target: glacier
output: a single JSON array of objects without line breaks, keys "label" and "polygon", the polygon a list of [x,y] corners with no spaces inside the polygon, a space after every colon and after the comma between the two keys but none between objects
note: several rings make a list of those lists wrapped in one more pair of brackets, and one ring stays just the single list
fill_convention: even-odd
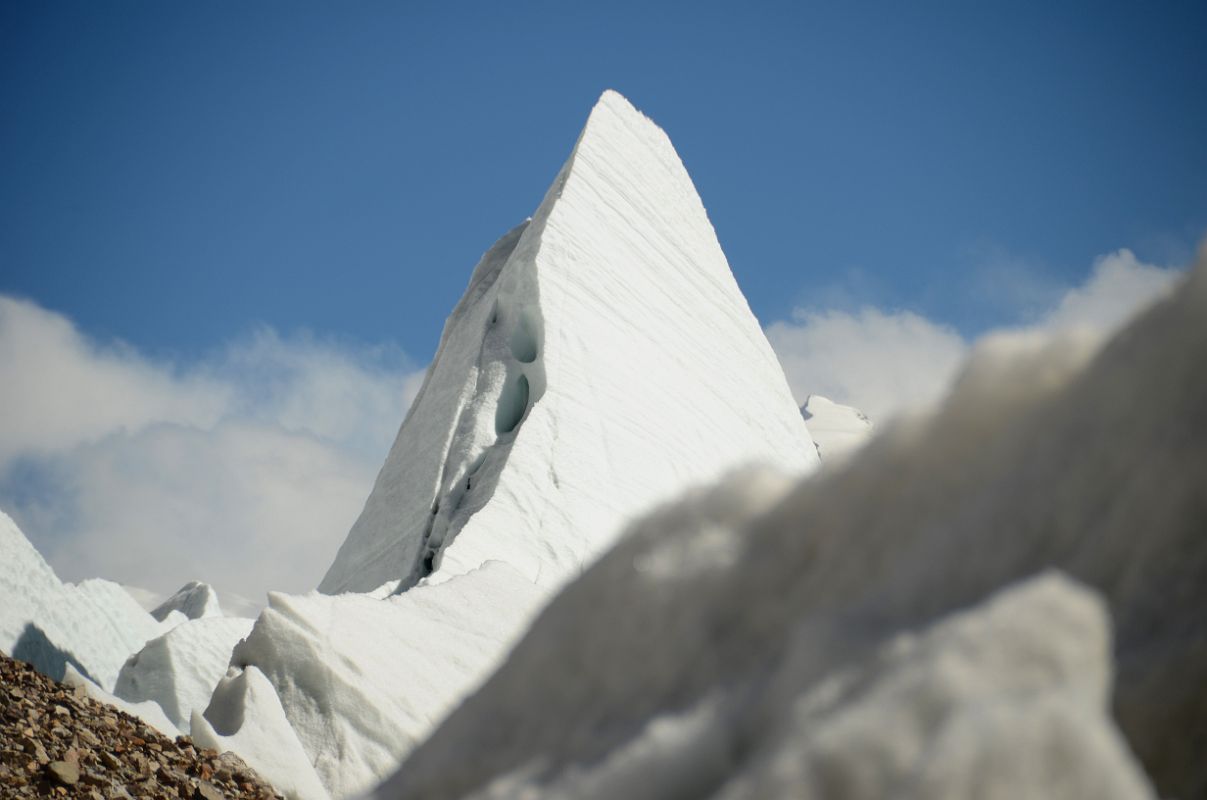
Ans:
[{"label": "glacier", "polygon": [[815,442],[819,456],[824,464],[831,466],[843,462],[870,438],[873,432],[873,422],[857,408],[837,403],[823,396],[814,394],[809,396],[801,409],[801,413]]},{"label": "glacier", "polygon": [[615,547],[547,605],[498,671],[446,719],[374,796],[383,800],[467,797],[960,797],[1198,797],[1207,793],[1207,771],[1200,745],[1207,737],[1207,596],[1207,417],[1207,257],[1207,252],[1179,288],[1106,342],[1086,334],[1002,336],[979,345],[948,397],[930,416],[890,424],[843,466],[785,489],[782,477],[749,472],[693,494],[635,523]]},{"label": "glacier", "polygon": [[792,400],[783,372],[736,282],[693,184],[666,134],[615,91],[600,97],[567,160],[531,220],[513,229],[488,251],[472,274],[469,286],[448,320],[435,358],[363,510],[319,587],[323,592],[370,591],[393,580],[402,591],[424,578],[462,574],[498,558],[542,585],[557,586],[598,555],[632,515],[694,484],[714,480],[736,463],[761,462],[803,475],[817,465],[809,433]]},{"label": "glacier", "polygon": [[78,688],[98,701],[118,706],[166,735],[175,736],[190,729],[190,711],[195,703],[204,708],[227,667],[234,644],[249,633],[253,620],[222,617],[216,593],[207,585],[193,581],[151,613],[140,606],[125,586],[102,579],[89,579],[76,584],[62,583],[11,518],[0,513],[0,652],[27,662],[46,675]]},{"label": "glacier", "polygon": [[[575,145],[532,218],[509,231],[484,254],[447,322],[434,360],[360,515],[315,594],[296,596],[273,593],[246,640],[234,647],[228,684],[250,669],[261,694],[220,688],[202,717],[194,717],[194,736],[238,739],[257,711],[240,705],[252,697],[273,718],[283,714],[323,788],[337,799],[372,789],[469,692],[492,672],[546,599],[608,548],[629,519],[691,487],[715,480],[739,463],[761,463],[798,477],[817,469],[816,448],[770,347],[734,279],[695,188],[665,133],[618,94],[609,90],[595,104]],[[273,763],[257,764],[258,752],[239,751],[253,767],[290,772]],[[276,704],[263,700],[262,678],[275,689]]]},{"label": "glacier", "polygon": [[234,750],[292,800],[485,797],[942,798],[1203,796],[1207,787],[1199,744],[1207,738],[1207,550],[1201,536],[1207,503],[1207,264],[1201,264],[1175,293],[1108,341],[1075,332],[997,337],[978,346],[947,399],[928,416],[895,419],[876,432],[861,412],[814,395],[798,410],[777,361],[735,282],[695,188],[666,135],[616,92],[604,92],[535,214],[486,251],[447,322],[434,360],[365,504],[316,592],[270,595],[254,620],[225,616],[211,587],[194,581],[147,613],[109,581],[62,584],[9,518],[0,514],[0,647],[168,732],[188,730],[198,746]]},{"label": "glacier", "polygon": [[0,628],[0,652],[27,662],[49,677],[62,681],[69,666],[106,690],[111,690],[125,659],[176,621],[162,624],[140,607],[118,583],[92,578],[77,584],[63,583],[8,515],[0,511]]},{"label": "glacier", "polygon": [[226,673],[234,647],[251,632],[253,620],[211,614],[182,622],[166,633],[149,641],[123,664],[112,690],[114,695],[130,703],[155,702],[179,732],[188,733],[191,724],[192,710],[206,707],[215,688]]},{"label": "glacier", "polygon": [[163,621],[174,612],[178,612],[188,619],[193,620],[209,617],[223,616],[216,592],[208,584],[198,581],[190,581],[165,600],[154,607],[149,613],[158,620]]}]

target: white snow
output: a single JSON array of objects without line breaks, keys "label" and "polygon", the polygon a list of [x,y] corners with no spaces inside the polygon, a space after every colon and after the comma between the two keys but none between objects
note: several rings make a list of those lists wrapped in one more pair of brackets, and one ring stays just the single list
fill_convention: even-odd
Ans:
[{"label": "white snow", "polygon": [[836,673],[795,697],[785,697],[786,720],[763,741],[749,768],[732,777],[717,795],[721,800],[772,797],[809,799],[898,797],[904,799],[1053,797],[1150,798],[1148,784],[1107,715],[1110,677],[1109,618],[1099,597],[1056,573],[1008,588],[982,604],[942,620],[917,634],[898,634],[856,666]]},{"label": "white snow", "polygon": [[[1201,535],[1207,504],[1207,269],[1105,346],[1077,336],[997,338],[979,348],[944,405],[930,418],[900,421],[873,439],[860,413],[815,396],[796,410],[779,366],[737,287],[693,186],[665,134],[611,91],[596,105],[572,153],[532,219],[509,232],[484,255],[446,326],[437,355],[364,508],[317,593],[272,596],[255,623],[224,617],[209,586],[192,583],[156,608],[159,624],[114,583],[62,584],[7,517],[0,516],[0,647],[103,698],[115,686],[157,728],[188,728],[198,745],[234,750],[291,799],[324,800],[367,792],[409,757],[376,797],[756,798],[1155,797],[1207,794],[1203,688],[1207,683],[1207,551]],[[811,475],[821,454],[846,466]]]},{"label": "white snow", "polygon": [[[611,543],[631,516],[693,485],[713,480],[738,463],[763,462],[800,476],[817,466],[816,451],[777,362],[729,269],[695,189],[665,134],[618,95],[608,91],[593,110],[576,146],[533,218],[505,235],[483,257],[445,327],[437,355],[356,524],[320,587],[322,592],[373,591],[375,596],[273,595],[246,642],[235,649],[233,666],[256,668],[275,687],[280,705],[326,789],[337,798],[368,789],[386,775],[454,704],[490,673],[541,602]],[[208,712],[234,718],[241,713],[216,700]]]},{"label": "white snow", "polygon": [[[496,779],[474,797],[503,799],[529,796],[590,800],[709,796],[725,800],[776,798],[819,800],[895,797],[904,800],[980,797],[1065,797],[1150,798],[1144,778],[1106,715],[1109,681],[1109,622],[1099,598],[1059,575],[1047,575],[1009,589],[974,608],[938,622],[918,634],[902,634],[888,641],[868,658],[803,690],[792,674],[793,659],[786,659],[771,680],[777,684],[778,714],[741,743],[747,754],[741,763],[733,755],[730,729],[736,709],[710,696],[688,711],[657,716],[645,723],[626,745],[600,760],[561,770],[543,781],[540,770],[520,770]],[[719,789],[714,790],[719,767],[729,773]]]},{"label": "white snow", "polygon": [[167,633],[150,641],[123,664],[112,693],[128,702],[155,701],[180,732],[188,732],[192,710],[206,708],[217,684],[226,673],[234,646],[250,632],[254,620],[212,616],[188,620]]},{"label": "white snow", "polygon": [[[1202,536],[1207,503],[1207,267],[1204,262],[1174,297],[1152,309],[1102,347],[1081,337],[997,339],[979,348],[945,403],[929,419],[892,425],[854,456],[847,467],[802,482],[768,510],[765,476],[747,475],[699,492],[647,517],[545,609],[499,670],[422,744],[376,796],[411,799],[499,794],[515,796],[666,796],[983,797],[1154,796],[1107,716],[1107,624],[1094,599],[1061,578],[1019,583],[1054,567],[1101,594],[1114,625],[1115,682],[1109,705],[1126,740],[1161,796],[1193,797],[1207,793],[1207,765],[1197,744],[1207,737],[1202,688],[1207,685],[1207,547]],[[711,554],[682,570],[664,568],[699,543]]]},{"label": "white snow", "polygon": [[160,634],[164,628],[134,601],[119,584],[97,579],[84,581],[77,585],[62,583],[9,516],[0,511],[0,625],[0,651],[31,664],[46,675],[61,680],[69,663],[104,689],[111,689],[123,662],[149,639]]},{"label": "white snow", "polygon": [[198,710],[193,711],[191,723],[192,738],[196,746],[212,748],[220,752],[232,751],[238,754],[278,791],[291,800],[325,800],[329,798],[281,707],[272,685],[254,666],[241,670],[232,668],[216,688],[208,719]]},{"label": "white snow", "polygon": [[853,407],[836,403],[820,395],[810,395],[801,409],[801,413],[816,444],[823,465],[843,462],[870,438],[874,424],[860,411]]},{"label": "white snow", "polygon": [[393,579],[403,590],[431,572],[436,580],[471,571],[491,559],[503,560],[530,579],[552,587],[571,577],[607,546],[631,516],[745,462],[765,462],[800,475],[817,465],[816,453],[778,363],[734,279],[693,184],[665,133],[610,90],[595,105],[572,153],[531,220],[508,233],[485,254],[447,324],[433,364],[360,516],[319,588],[324,592],[367,591]]},{"label": "white snow", "polygon": [[[295,596],[274,593],[247,640],[234,649],[233,664],[267,679],[278,695],[277,708],[293,729],[309,762],[332,797],[344,797],[370,789],[393,771],[403,756],[467,693],[488,676],[527,622],[544,592],[503,563],[492,562],[468,574],[455,576],[437,585],[420,585],[405,593],[383,600],[360,594]],[[209,722],[246,742],[252,737],[236,725],[217,721],[240,719],[259,725],[258,709],[243,709],[244,692],[218,692],[205,715]],[[235,749],[252,767],[267,772],[272,766],[259,764],[260,750]]]},{"label": "white snow", "polygon": [[219,616],[223,613],[219,604],[216,592],[208,584],[197,581],[190,581],[156,607],[149,613],[158,620],[165,621],[172,612],[179,612],[191,620]]},{"label": "white snow", "polygon": [[86,695],[98,702],[113,706],[140,719],[165,736],[172,737],[179,735],[180,731],[167,717],[157,703],[150,701],[132,703],[124,700],[106,691],[78,671],[74,666],[68,663],[61,682],[70,687],[82,688]]}]

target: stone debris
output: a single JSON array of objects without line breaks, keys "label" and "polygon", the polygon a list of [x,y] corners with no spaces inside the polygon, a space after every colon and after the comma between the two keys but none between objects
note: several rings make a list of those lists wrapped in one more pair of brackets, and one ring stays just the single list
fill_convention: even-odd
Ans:
[{"label": "stone debris", "polygon": [[96,701],[35,671],[31,666],[0,654],[0,798],[67,797],[101,800],[152,798],[192,800],[278,800],[282,798],[236,755],[195,747],[188,737],[167,738],[129,714]]}]

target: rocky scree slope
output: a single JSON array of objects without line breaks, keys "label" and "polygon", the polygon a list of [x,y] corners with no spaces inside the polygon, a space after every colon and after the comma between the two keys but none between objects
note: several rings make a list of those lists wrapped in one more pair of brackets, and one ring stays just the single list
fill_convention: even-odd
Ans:
[{"label": "rocky scree slope", "polygon": [[104,800],[115,798],[197,798],[203,800],[274,800],[281,797],[235,754],[196,748],[188,737],[166,738],[132,715],[95,701],[38,673],[28,664],[0,655],[0,796],[7,798],[32,797],[71,797]]}]

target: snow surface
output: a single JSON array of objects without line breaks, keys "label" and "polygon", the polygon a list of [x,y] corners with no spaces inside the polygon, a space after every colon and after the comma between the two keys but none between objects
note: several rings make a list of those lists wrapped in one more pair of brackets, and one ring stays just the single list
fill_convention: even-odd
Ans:
[{"label": "snow surface", "polygon": [[193,742],[199,747],[210,747],[220,752],[232,751],[238,754],[278,791],[291,800],[328,800],[329,796],[319,779],[280,704],[273,686],[257,668],[249,666],[243,669],[232,668],[216,688],[207,718],[198,709],[193,712],[191,724]]},{"label": "snow surface", "polygon": [[[384,600],[360,594],[296,596],[274,593],[250,635],[234,649],[233,663],[266,679],[279,696],[275,707],[293,730],[315,773],[333,797],[344,797],[371,789],[395,769],[400,761],[457,702],[490,674],[528,622],[545,592],[506,564],[491,562],[476,570],[435,585],[423,585]],[[250,741],[239,725],[221,720],[249,720],[259,725],[258,710],[240,708],[245,692],[217,692],[204,717],[215,727]],[[251,766],[268,774],[273,766],[260,764],[258,750],[235,749]]]},{"label": "snow surface", "polygon": [[175,627],[167,633],[150,641],[124,664],[115,683],[113,694],[129,702],[153,701],[157,703],[176,728],[183,733],[189,732],[192,710],[205,710],[216,686],[226,673],[234,646],[250,633],[254,620],[217,616],[217,604],[205,605],[210,616],[192,619]]},{"label": "snow surface", "polygon": [[[1207,738],[1207,539],[1207,416],[1207,263],[1201,263],[1176,295],[1152,308],[1103,347],[1081,336],[997,338],[978,349],[948,398],[929,420],[893,425],[855,455],[847,467],[804,481],[768,510],[766,477],[747,475],[698,493],[647,517],[545,609],[499,670],[424,742],[376,797],[417,799],[491,794],[605,796],[720,796],[880,797],[889,786],[904,796],[1151,796],[1104,714],[1105,624],[1091,599],[1059,578],[1006,589],[1055,566],[1100,593],[1113,619],[1116,678],[1110,704],[1127,741],[1161,796],[1207,796],[1207,767],[1200,746]],[[675,568],[685,553],[704,554]]]},{"label": "snow surface", "polygon": [[163,621],[174,611],[182,613],[189,620],[221,616],[222,612],[216,593],[210,585],[197,581],[190,581],[170,597],[161,603],[149,613],[158,620]]},{"label": "snow surface", "polygon": [[112,688],[122,664],[130,654],[140,649],[147,640],[163,633],[164,627],[139,606],[119,584],[99,579],[86,580],[77,585],[62,582],[11,519],[0,510],[0,640],[0,651],[31,664],[42,673],[61,681],[69,664],[106,690]]},{"label": "snow surface", "polygon": [[770,733],[748,768],[729,780],[717,796],[723,800],[781,797],[819,800],[894,797],[921,800],[975,798],[1151,798],[1147,782],[1107,714],[1110,680],[1109,618],[1099,597],[1056,573],[1011,586],[984,603],[940,621],[917,634],[900,633],[854,667],[836,673],[795,697],[785,697],[787,713],[780,729]]},{"label": "snow surface", "polygon": [[164,735],[170,737],[178,736],[180,731],[167,717],[157,703],[150,701],[131,703],[108,692],[80,673],[70,662],[66,667],[64,676],[61,681],[65,686],[82,688],[89,697],[98,702],[113,706],[140,719]]},{"label": "snow surface", "polygon": [[816,444],[819,456],[825,465],[844,461],[870,438],[873,428],[872,422],[860,411],[853,407],[836,403],[820,395],[810,395],[801,409],[801,413]]},{"label": "snow surface", "polygon": [[[799,475],[816,467],[817,454],[776,359],[738,288],[691,182],[665,134],[618,95],[608,91],[593,110],[573,151],[533,218],[506,234],[484,255],[448,321],[435,360],[358,519],[319,589],[330,594],[355,590],[375,596],[274,595],[246,641],[235,649],[233,665],[256,668],[275,688],[281,709],[327,790],[337,798],[369,789],[392,770],[454,704],[489,674],[544,599],[613,541],[629,517],[693,484],[715,479],[736,463],[765,462]],[[231,707],[245,695],[234,692],[205,712],[232,719],[249,715]]]},{"label": "snow surface", "polygon": [[322,592],[367,591],[394,580],[402,591],[432,573],[434,581],[469,572],[490,560],[503,560],[532,581],[552,587],[575,575],[610,543],[629,518],[693,485],[714,480],[736,464],[761,461],[801,475],[817,465],[814,447],[778,362],[735,281],[690,178],[665,133],[611,90],[595,105],[572,153],[531,220],[510,231],[484,255],[444,330],[437,355],[360,516],[320,586]]}]

